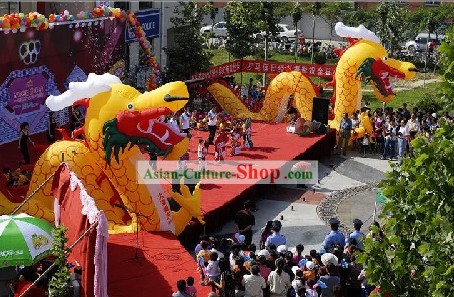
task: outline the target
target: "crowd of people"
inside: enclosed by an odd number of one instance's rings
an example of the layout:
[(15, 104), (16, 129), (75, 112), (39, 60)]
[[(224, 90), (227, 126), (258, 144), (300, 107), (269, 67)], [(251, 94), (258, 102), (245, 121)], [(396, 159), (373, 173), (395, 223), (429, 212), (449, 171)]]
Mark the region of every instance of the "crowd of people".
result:
[[(405, 102), (401, 107), (396, 110), (390, 107), (385, 109), (377, 108), (372, 112), (367, 105), (351, 115), (345, 113), (343, 118), (340, 123), (338, 147), (345, 156), (349, 145), (350, 141), (353, 149), (357, 148), (362, 150), (365, 155), (368, 152), (375, 152), (381, 155), (382, 160), (397, 160), (401, 161), (403, 157), (411, 155), (412, 151), (411, 142), (415, 137), (420, 136), (424, 137), (430, 140), (436, 131), (440, 126), (438, 121), (442, 120), (452, 124), (454, 119), (447, 111), (442, 114), (422, 112), (415, 107), (411, 113), (407, 108), (407, 104)], [(367, 125), (372, 126), (373, 130), (372, 136), (367, 134), (361, 138), (355, 137), (355, 129)], [(360, 115), (366, 113), (366, 116), (361, 118)], [(369, 123), (364, 123), (361, 121), (369, 121)]]
[[(367, 235), (360, 231), (364, 223), (358, 219), (352, 220), (354, 231), (346, 236), (339, 231), (340, 221), (334, 218), (329, 221), (331, 232), (326, 235), (320, 251), (312, 250), (306, 253), (303, 244), (298, 244), (292, 252), (288, 247), (286, 237), (282, 232), (282, 224), (280, 220), (268, 221), (261, 234), (260, 238), (256, 238), (257, 246), (254, 242), (252, 228), (255, 224), (255, 217), (252, 211), (254, 205), (249, 201), (245, 201), (244, 208), (235, 215), (236, 233), (230, 238), (214, 238), (203, 235), (194, 250), (196, 259), (197, 269), (200, 275), (200, 284), (212, 288), (209, 297), (219, 296), (224, 297), (335, 297), (365, 297), (378, 292), (381, 288), (368, 285), (365, 270), (356, 260), (358, 256), (364, 249), (363, 240), (366, 236), (379, 239), (382, 233), (369, 231)], [(177, 285), (177, 291), (171, 296), (178, 297), (197, 296), (197, 291), (194, 286), (194, 277), (190, 276), (185, 280), (178, 280)], [(380, 230), (379, 223), (373, 223)]]

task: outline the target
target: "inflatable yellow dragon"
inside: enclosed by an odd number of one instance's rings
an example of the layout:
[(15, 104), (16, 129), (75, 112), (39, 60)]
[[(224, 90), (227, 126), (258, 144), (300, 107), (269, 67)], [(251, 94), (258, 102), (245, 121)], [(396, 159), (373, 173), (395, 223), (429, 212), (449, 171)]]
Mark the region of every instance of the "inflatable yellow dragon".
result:
[[(200, 207), (200, 190), (198, 185), (192, 194), (186, 185), (180, 185), (181, 194), (170, 192), (171, 197), (182, 207), (178, 212), (171, 211), (167, 199), (170, 194), (160, 185), (138, 183), (136, 161), (145, 160), (139, 146), (145, 145), (159, 155), (166, 156), (166, 160), (176, 160), (187, 151), (189, 141), (185, 134), (181, 134), (168, 124), (161, 121), (162, 116), (180, 110), (188, 101), (189, 95), (185, 82), (171, 82), (151, 92), (146, 92), (142, 94), (132, 87), (122, 84), (118, 78), (110, 74), (98, 75), (90, 74), (87, 81), (82, 83), (71, 83), (69, 90), (57, 97), (50, 96), (45, 102), (51, 110), (58, 110), (74, 104), (84, 104), (87, 108), (84, 127), (74, 134), (84, 133), (85, 141), (65, 140), (54, 143), (45, 151), (36, 164), (30, 184), (29, 194), (46, 180), (57, 168), (63, 160), (83, 183), (89, 195), (95, 199), (98, 208), (104, 210), (108, 220), (111, 233), (133, 232), (137, 222), (141, 229), (152, 231), (171, 231), (177, 235), (181, 233), (192, 218), (202, 219)], [(51, 190), (51, 182), (47, 182), (20, 211), (53, 221), (53, 196)], [(3, 205), (3, 213), (10, 211), (18, 205), (11, 204)]]
[[(389, 81), (393, 79), (403, 79), (408, 80), (414, 77), (416, 69), (413, 64), (389, 58), (386, 50), (380, 43), (380, 39), (372, 32), (361, 26), (356, 28), (348, 27), (339, 22), (335, 27), (337, 35), (347, 38), (350, 42), (350, 46), (342, 52), (336, 70), (332, 84), (335, 90), (331, 101), (333, 112), (330, 116), (330, 127), (337, 129), (344, 113), (351, 114), (360, 108), (361, 100), (361, 82), (367, 82), (372, 84), (376, 97), (383, 102), (389, 102), (395, 95)], [(302, 117), (308, 120), (312, 120), (312, 113), (313, 99), (319, 92), (319, 87), (315, 86), (310, 79), (300, 72), (294, 71), (280, 73), (270, 82), (263, 104), (263, 108), (257, 113), (250, 112), (244, 104), (227, 88), (218, 82), (211, 85), (207, 88), (219, 104), (230, 114), (235, 117), (249, 117), (253, 119), (271, 122), (281, 122), (287, 107), (289, 97), (292, 93), (295, 98), (295, 105)], [(365, 126), (358, 129), (359, 137), (366, 131), (372, 135), (372, 126), (364, 119)], [(364, 113), (361, 117), (367, 117)]]

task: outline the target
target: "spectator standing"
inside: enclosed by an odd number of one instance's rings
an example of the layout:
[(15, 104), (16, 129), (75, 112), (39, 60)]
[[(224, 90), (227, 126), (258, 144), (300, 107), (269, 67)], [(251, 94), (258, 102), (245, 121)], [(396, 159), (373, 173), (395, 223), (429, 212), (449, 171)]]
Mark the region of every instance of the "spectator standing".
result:
[(261, 250), (265, 249), (265, 244), (266, 240), (272, 233), (272, 231), (271, 230), (273, 221), (268, 221), (264, 229), (264, 230), (261, 235), (260, 242), (259, 246)]
[(245, 287), (245, 297), (263, 297), (263, 291), (266, 287), (266, 283), (264, 278), (259, 274), (260, 270), (260, 268), (256, 265), (252, 265), (254, 266), (251, 266), (250, 270), (252, 274), (250, 275), (245, 275), (243, 276), (243, 280), (242, 282)]
[(327, 273), (329, 274), (320, 277), (320, 281), (321, 281), (326, 284), (326, 288), (322, 288), (322, 296), (325, 297), (333, 297), (334, 295), (334, 288), (335, 286), (340, 284), (340, 279), (339, 277), (335, 275), (336, 271), (336, 266), (332, 263), (330, 263), (327, 267)]
[(197, 290), (194, 286), (194, 278), (191, 276), (189, 276), (186, 281), (187, 285), (185, 291), (185, 293), (189, 295), (191, 297), (196, 297), (197, 295)]
[(185, 294), (186, 286), (186, 281), (184, 280), (178, 280), (177, 283), (177, 289), (178, 291), (172, 294), (172, 297), (189, 297), (191, 296), (186, 293)]
[(353, 127), (352, 120), (348, 118), (348, 113), (344, 113), (343, 118), (340, 122), (339, 130), (339, 134), (340, 140), (339, 139), (341, 152), (345, 157), (348, 146), (348, 143), (351, 136), (351, 132)]
[(268, 237), (265, 242), (265, 247), (268, 248), (272, 245), (276, 247), (283, 245), (286, 245), (286, 239), (284, 235), (280, 234), (280, 231), (282, 227), (281, 221), (276, 220), (272, 222), (272, 227), (271, 229), (273, 233), (269, 236)]
[(274, 297), (286, 297), (288, 290), (291, 286), (290, 275), (283, 270), (285, 263), (283, 259), (280, 258), (276, 260), (276, 270), (272, 271), (268, 277), (268, 282), (270, 286), (271, 296)]
[(349, 234), (348, 239), (347, 237), (345, 241), (346, 247), (349, 245), (349, 240), (351, 239), (355, 239), (357, 244), (356, 246), (360, 251), (364, 250), (364, 246), (362, 242), (362, 240), (365, 236), (364, 233), (361, 232), (361, 228), (363, 224), (363, 222), (359, 219), (354, 219), (353, 222), (353, 224), (355, 231)]
[(337, 218), (333, 218), (329, 220), (329, 223), (331, 228), (331, 232), (327, 235), (326, 236), (323, 243), (323, 247), (327, 252), (331, 250), (335, 245), (342, 246), (342, 248), (345, 244), (345, 237), (339, 230), (338, 231), (340, 222)]
[(255, 224), (255, 217), (251, 211), (252, 207), (252, 204), (249, 200), (244, 202), (244, 209), (239, 211), (236, 215), (235, 218), (235, 223), (237, 227), (237, 230), (240, 234), (245, 236), (245, 244), (249, 246), (252, 242), (252, 237), (253, 233), (252, 229)]
[(411, 138), (410, 137), (410, 134), (408, 128), (405, 121), (403, 119), (400, 124), (399, 130), (397, 131), (398, 141), (398, 154), (399, 162), (402, 162), (402, 158), (404, 157), (406, 151), (407, 143), (407, 139)]

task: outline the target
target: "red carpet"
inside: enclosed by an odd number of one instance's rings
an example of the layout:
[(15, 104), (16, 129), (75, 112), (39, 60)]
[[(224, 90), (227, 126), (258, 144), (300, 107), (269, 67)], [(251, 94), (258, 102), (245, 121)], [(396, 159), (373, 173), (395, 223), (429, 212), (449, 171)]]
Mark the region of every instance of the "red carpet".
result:
[[(205, 214), (204, 219), (206, 223), (205, 228), (196, 222), (191, 222), (182, 234), (177, 238), (173, 235), (166, 233), (155, 233), (139, 232), (139, 260), (134, 260), (135, 250), (135, 234), (110, 235), (108, 248), (109, 258), (108, 278), (109, 286), (109, 295), (115, 297), (131, 296), (140, 297), (144, 296), (167, 297), (176, 289), (176, 281), (191, 276), (195, 278), (199, 296), (206, 296), (211, 289), (207, 287), (201, 287), (197, 284), (200, 279), (195, 269), (195, 262), (190, 254), (185, 250), (184, 245), (189, 251), (193, 249), (201, 233), (205, 232), (209, 233), (220, 227), (227, 221), (232, 218), (233, 214), (242, 207), (242, 203), (247, 199), (254, 200), (261, 198), (270, 185), (223, 185), (207, 184), (202, 186), (202, 209)], [(315, 160), (329, 154), (335, 143), (335, 133), (330, 133), (326, 135), (312, 135), (305, 137), (287, 133), (285, 124), (278, 124), (252, 123), (252, 139), (254, 143), (254, 149), (244, 150), (240, 156), (230, 157), (226, 159), (247, 160), (251, 159), (260, 160)], [(0, 163), (8, 163), (11, 167), (22, 159), (17, 149), (17, 142), (0, 146), (0, 154), (4, 156), (8, 153), (8, 160), (2, 159)], [(32, 161), (36, 161), (48, 144), (44, 134), (32, 136), (37, 145), (35, 149), (30, 149)], [(191, 142), (191, 160), (197, 160), (196, 150), (199, 138), (208, 138), (208, 133), (194, 130)], [(213, 145), (209, 150), (208, 160), (214, 160)], [(230, 146), (226, 152), (230, 154)]]
[[(254, 144), (254, 148), (242, 151), (241, 155), (233, 157), (228, 156), (227, 159), (238, 160), (317, 160), (324, 156), (329, 154), (335, 144), (335, 133), (332, 132), (325, 135), (319, 135), (313, 134), (303, 137), (286, 132), (286, 124), (271, 124), (255, 122), (252, 125), (252, 140)], [(271, 185), (242, 185), (206, 184), (202, 186), (202, 209), (205, 214), (204, 219), (206, 223), (205, 229), (196, 222), (192, 222), (179, 237), (183, 245), (190, 249), (197, 243), (199, 234), (205, 232), (209, 233), (223, 226), (225, 222), (232, 218), (232, 214), (242, 208), (242, 203), (246, 200), (259, 200)], [(208, 133), (194, 130), (190, 132), (194, 135), (191, 141), (191, 160), (197, 160), (196, 152), (199, 138), (207, 139)], [(214, 148), (210, 145), (208, 160), (214, 160)], [(230, 155), (230, 146), (227, 149), (227, 155)]]
[(211, 289), (210, 287), (203, 287), (199, 285), (200, 278), (196, 271), (196, 265), (194, 260), (191, 256), (183, 247), (173, 234), (161, 232), (155, 233), (139, 232), (139, 246), (138, 259), (135, 259), (136, 234), (122, 234), (109, 236), (108, 251), (108, 292), (110, 297), (128, 297), (132, 296), (137, 297), (143, 296), (164, 297), (170, 297), (176, 290), (176, 282), (180, 279), (185, 279), (189, 276), (194, 277), (196, 287), (198, 292), (198, 296), (207, 296)]

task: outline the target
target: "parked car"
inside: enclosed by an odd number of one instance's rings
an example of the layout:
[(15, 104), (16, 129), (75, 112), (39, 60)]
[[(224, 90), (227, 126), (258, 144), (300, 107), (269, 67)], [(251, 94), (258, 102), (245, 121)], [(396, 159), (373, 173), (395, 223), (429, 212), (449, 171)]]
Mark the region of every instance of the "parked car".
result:
[(428, 33), (419, 33), (415, 39), (416, 40), (409, 41), (405, 43), (405, 49), (409, 51), (407, 52), (414, 53), (418, 51), (427, 51), (430, 42), (434, 42), (436, 46), (437, 45), (440, 45), (443, 40), (444, 40), (445, 36), (443, 35), (439, 35), (432, 33), (431, 32), (430, 37)]
[[(285, 24), (278, 24), (279, 31), (278, 31), (276, 35), (273, 39), (274, 39), (281, 42), (286, 43), (290, 40), (295, 40), (296, 36), (296, 31), (292, 26)], [(264, 40), (266, 33), (267, 32), (263, 31), (262, 32), (255, 34), (254, 35), (255, 38), (260, 41)], [(298, 29), (298, 34), (301, 35), (303, 31), (299, 30)]]
[(212, 31), (212, 29), (215, 36), (215, 37), (219, 36), (223, 37), (227, 36), (227, 32), (226, 23), (222, 21), (221, 22), (215, 23), (214, 28), (212, 25), (208, 25), (201, 28), (200, 31), (201, 34), (210, 34)]

